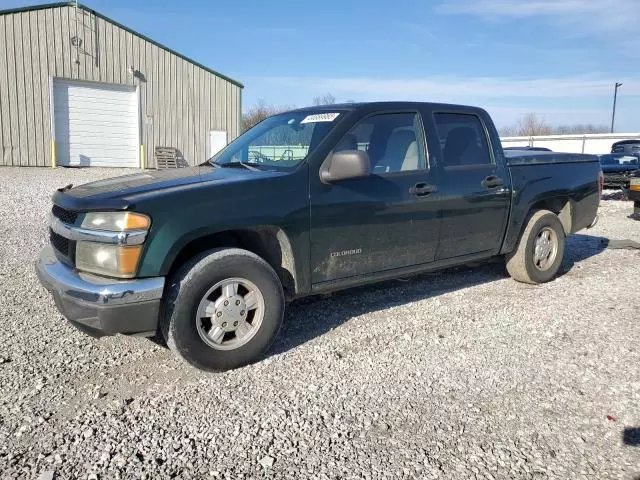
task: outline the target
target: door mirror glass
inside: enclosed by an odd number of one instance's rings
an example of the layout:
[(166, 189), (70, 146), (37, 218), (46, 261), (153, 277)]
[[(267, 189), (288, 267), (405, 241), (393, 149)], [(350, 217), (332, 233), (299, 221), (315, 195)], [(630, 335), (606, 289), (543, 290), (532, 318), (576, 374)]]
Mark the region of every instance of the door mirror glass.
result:
[(342, 180), (352, 179), (365, 177), (369, 175), (371, 168), (369, 156), (366, 152), (358, 150), (344, 150), (333, 153), (321, 170), (320, 175), (322, 183), (330, 183)]

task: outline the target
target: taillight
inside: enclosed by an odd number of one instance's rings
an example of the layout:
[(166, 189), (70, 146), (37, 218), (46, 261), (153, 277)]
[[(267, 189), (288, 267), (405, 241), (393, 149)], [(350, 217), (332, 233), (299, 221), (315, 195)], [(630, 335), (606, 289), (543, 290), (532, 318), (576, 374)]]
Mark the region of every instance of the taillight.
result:
[(604, 185), (604, 176), (602, 171), (599, 171), (598, 182), (599, 188), (599, 192), (600, 196), (602, 196)]

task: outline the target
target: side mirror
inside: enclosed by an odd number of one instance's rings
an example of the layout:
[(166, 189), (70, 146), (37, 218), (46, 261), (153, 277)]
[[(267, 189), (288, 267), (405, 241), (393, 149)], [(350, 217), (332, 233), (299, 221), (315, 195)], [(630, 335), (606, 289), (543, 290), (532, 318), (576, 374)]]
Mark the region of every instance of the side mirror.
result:
[(320, 171), (320, 178), (323, 183), (330, 183), (341, 180), (360, 178), (365, 177), (370, 175), (371, 168), (369, 156), (366, 152), (358, 150), (346, 150), (336, 152), (331, 155), (323, 165)]

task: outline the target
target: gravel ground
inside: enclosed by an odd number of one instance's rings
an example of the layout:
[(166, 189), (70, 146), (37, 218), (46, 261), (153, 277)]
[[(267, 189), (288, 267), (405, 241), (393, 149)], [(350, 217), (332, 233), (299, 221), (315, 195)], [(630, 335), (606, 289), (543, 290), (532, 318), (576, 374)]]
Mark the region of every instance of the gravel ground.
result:
[(145, 339), (120, 337), (94, 340), (73, 329), (57, 312), (50, 296), (38, 284), (33, 266), (38, 250), (46, 243), (45, 228), (53, 188), (119, 174), (118, 170), (19, 169), (2, 167), (0, 195), (0, 321), (0, 477), (5, 478), (312, 478), (316, 479), (383, 478), (621, 478), (640, 479), (640, 341), (638, 283), (640, 276), (640, 251), (605, 248), (604, 239), (640, 240), (640, 223), (627, 218), (632, 209), (630, 202), (611, 200), (602, 202), (598, 227), (570, 238), (562, 276), (543, 287), (518, 284), (506, 277), (502, 264), (463, 268), (296, 302), (289, 307), (281, 335), (267, 358), (249, 367), (221, 374), (204, 374), (176, 361), (168, 351)]

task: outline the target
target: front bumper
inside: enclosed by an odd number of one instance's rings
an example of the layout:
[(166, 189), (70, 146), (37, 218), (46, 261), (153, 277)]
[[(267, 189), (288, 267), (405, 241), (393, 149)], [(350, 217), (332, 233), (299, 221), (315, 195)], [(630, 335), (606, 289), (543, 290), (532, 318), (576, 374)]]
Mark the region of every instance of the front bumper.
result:
[(97, 337), (119, 333), (136, 335), (151, 336), (157, 332), (159, 309), (165, 281), (164, 277), (127, 280), (110, 279), (94, 275), (81, 273), (60, 262), (56, 257), (51, 247), (47, 246), (42, 251), (36, 265), (37, 274), (42, 284), (53, 296), (58, 310), (71, 322), (86, 333)]

